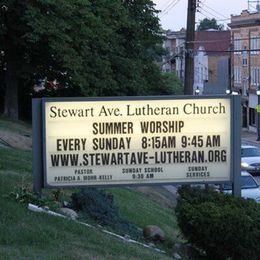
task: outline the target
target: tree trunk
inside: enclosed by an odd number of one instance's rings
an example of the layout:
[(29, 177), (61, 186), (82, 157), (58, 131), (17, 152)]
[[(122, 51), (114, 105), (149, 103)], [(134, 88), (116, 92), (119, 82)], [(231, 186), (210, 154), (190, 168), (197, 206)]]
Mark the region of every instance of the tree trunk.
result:
[(6, 9), (4, 13), (4, 20), (6, 28), (6, 34), (4, 34), (3, 42), (5, 55), (4, 78), (5, 88), (4, 111), (4, 115), (12, 119), (17, 120), (18, 118), (18, 81), (17, 72), (19, 57), (17, 54), (17, 47), (15, 44), (15, 38), (13, 37), (15, 33), (12, 30), (11, 22), (9, 20), (9, 16)]
[(5, 85), (6, 87), (5, 92), (4, 111), (4, 115), (12, 119), (17, 120), (18, 118), (18, 82), (14, 68), (13, 64), (12, 66), (12, 61), (8, 61), (5, 74)]

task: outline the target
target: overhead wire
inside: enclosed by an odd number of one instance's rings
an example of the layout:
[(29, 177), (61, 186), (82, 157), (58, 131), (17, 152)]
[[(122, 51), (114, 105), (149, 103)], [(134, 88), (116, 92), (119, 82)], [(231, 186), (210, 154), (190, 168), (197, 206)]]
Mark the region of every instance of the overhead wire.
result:
[(212, 13), (208, 11), (201, 7), (200, 6), (201, 10), (202, 10), (210, 15), (217, 20), (219, 20), (219, 17), (216, 16)]
[(225, 19), (230, 19), (228, 18), (219, 12), (214, 9), (210, 7), (204, 3), (203, 6), (204, 6), (208, 9), (209, 9), (217, 14), (221, 16)]
[(165, 4), (162, 5), (161, 10), (163, 10), (169, 5), (172, 0), (168, 0)]
[[(208, 15), (203, 13), (201, 10), (197, 10), (197, 12), (202, 14), (203, 16), (209, 20), (211, 20), (211, 19)], [(200, 22), (195, 22), (198, 23)]]
[(158, 17), (161, 18), (168, 14), (173, 8), (174, 7), (181, 1), (179, 0), (175, 0), (175, 2), (174, 0), (168, 8), (169, 9), (164, 12), (164, 14), (163, 12), (161, 16)]
[(162, 13), (168, 12), (168, 9), (178, 0), (173, 0), (162, 10), (161, 14)]
[[(228, 18), (219, 12), (209, 6), (205, 4), (205, 1), (203, 2), (199, 0), (198, 1), (197, 8), (197, 12), (198, 12), (208, 19), (210, 20), (213, 19), (209, 17), (209, 15), (214, 18), (217, 22), (226, 21), (230, 20), (232, 18)], [(214, 13), (210, 12), (213, 11)], [(209, 11), (210, 9), (212, 11)], [(208, 8), (209, 10), (207, 10)], [(220, 16), (222, 17), (219, 17)]]

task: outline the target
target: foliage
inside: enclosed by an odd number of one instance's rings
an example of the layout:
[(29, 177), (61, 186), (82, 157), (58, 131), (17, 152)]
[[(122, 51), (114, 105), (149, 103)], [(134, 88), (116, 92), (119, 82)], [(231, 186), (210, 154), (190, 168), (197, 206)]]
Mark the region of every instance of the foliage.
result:
[[(28, 103), (30, 103), (30, 94), (35, 97), (48, 96), (107, 96), (130, 95), (145, 95), (154, 93), (155, 89), (159, 86), (157, 93), (162, 94), (167, 94), (167, 87), (163, 86), (163, 80), (155, 61), (162, 53), (162, 38), (157, 13), (151, 0), (102, 0), (98, 1), (90, 0), (60, 0), (56, 1), (52, 0), (23, 1), (11, 0), (5, 0), (3, 4), (9, 7), (0, 16), (0, 21), (3, 27), (0, 33), (0, 51), (2, 49), (0, 78), (5, 79), (4, 83), (1, 87), (10, 96), (5, 98), (6, 105), (11, 100), (16, 99), (14, 95), (16, 87), (19, 87), (18, 97), (21, 102), (21, 110), (28, 112)], [(59, 84), (59, 88), (52, 88), (40, 87), (43, 80), (51, 84), (56, 80)], [(9, 106), (10, 110), (15, 109)]]
[(106, 194), (103, 190), (99, 190), (95, 188), (86, 188), (81, 190), (79, 193), (73, 193), (71, 197), (72, 199), (72, 208), (80, 212), (84, 219), (91, 218), (99, 224), (111, 227), (114, 230), (118, 232), (123, 235), (127, 234), (132, 236), (136, 238), (140, 237), (140, 233), (134, 225), (130, 224), (128, 220), (123, 218), (120, 216), (118, 207), (114, 204), (113, 195), (110, 193)]
[(189, 242), (206, 251), (208, 257), (212, 259), (259, 259), (260, 249), (258, 242), (260, 238), (260, 225), (259, 221), (260, 215), (260, 206), (252, 200), (247, 200), (216, 192), (212, 190), (204, 190), (184, 187), (179, 190), (180, 197), (177, 205), (176, 212), (179, 225), (183, 233)]
[(218, 24), (216, 19), (214, 18), (211, 19), (205, 18), (204, 19), (200, 21), (197, 27), (197, 30), (200, 31), (204, 31), (212, 29), (214, 29), (218, 31), (223, 31), (224, 29), (224, 25), (222, 24)]
[(9, 194), (9, 197), (20, 203), (25, 204), (31, 203), (40, 206), (46, 206), (46, 201), (43, 199), (39, 197), (39, 195), (33, 192), (29, 185), (25, 185), (23, 186), (19, 186), (15, 187), (13, 191)]
[(163, 91), (160, 91), (170, 95), (182, 95), (184, 94), (184, 90), (183, 86), (181, 82), (175, 73), (163, 73), (162, 75), (164, 84), (162, 85), (166, 87), (165, 88)]
[(22, 204), (27, 205), (30, 203), (42, 207), (53, 210), (57, 210), (57, 208), (61, 206), (61, 190), (53, 190), (51, 193), (47, 194), (41, 194), (41, 195), (33, 191), (32, 186), (31, 184), (22, 180), (22, 182), (16, 185), (13, 189), (9, 194), (4, 194), (3, 197), (6, 198), (10, 198), (15, 201)]

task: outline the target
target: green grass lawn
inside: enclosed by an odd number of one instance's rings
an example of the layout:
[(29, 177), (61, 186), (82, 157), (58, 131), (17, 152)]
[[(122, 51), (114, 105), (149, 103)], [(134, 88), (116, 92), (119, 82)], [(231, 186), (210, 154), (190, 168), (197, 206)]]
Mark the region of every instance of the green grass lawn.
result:
[[(11, 192), (17, 191), (17, 187), (26, 187), (32, 190), (32, 151), (1, 147), (0, 145), (0, 255), (0, 259), (150, 259), (171, 259), (173, 243), (179, 239), (176, 236), (178, 229), (173, 209), (166, 208), (147, 197), (142, 193), (126, 188), (111, 188), (106, 189), (113, 194), (121, 214), (134, 224), (142, 228), (148, 225), (158, 225), (166, 232), (166, 243), (159, 247), (167, 251), (167, 254), (162, 254), (138, 245), (130, 244), (106, 234), (97, 229), (84, 226), (71, 220), (61, 218), (42, 213), (31, 212), (27, 208), (27, 204), (22, 204), (17, 202), (9, 196)], [(0, 128), (10, 131), (16, 131), (20, 126), (22, 132), (27, 131), (28, 128), (12, 122), (6, 124), (0, 117)], [(51, 191), (45, 189), (44, 194), (51, 194)], [(70, 194), (71, 190), (66, 190), (66, 194)]]

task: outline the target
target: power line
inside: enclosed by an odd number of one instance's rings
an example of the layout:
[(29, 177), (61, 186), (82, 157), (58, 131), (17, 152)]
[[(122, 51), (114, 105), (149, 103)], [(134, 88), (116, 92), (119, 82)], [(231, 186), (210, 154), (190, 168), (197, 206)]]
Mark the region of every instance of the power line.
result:
[(162, 14), (159, 18), (161, 18), (170, 12), (173, 8), (175, 6), (179, 3), (177, 2), (180, 2), (180, 0), (176, 0), (176, 1), (172, 3), (172, 4), (166, 12)]
[[(199, 0), (198, 1), (197, 8), (197, 12), (201, 13), (204, 16), (208, 19), (210, 20), (209, 16), (208, 15), (212, 16), (217, 21), (226, 21), (231, 19), (232, 18), (228, 18), (219, 12), (209, 6), (205, 4), (205, 0), (204, 2), (202, 2)], [(210, 10), (214, 12), (215, 13), (210, 12), (209, 9)], [(222, 18), (218, 17), (220, 16), (224, 18)], [(209, 10), (207, 10), (208, 8)], [(205, 12), (202, 12), (203, 11)]]
[[(198, 12), (203, 15), (203, 16), (209, 20), (211, 20), (211, 19), (208, 15), (203, 13), (203, 12), (199, 10), (196, 12)], [(232, 18), (228, 18), (226, 19), (216, 19), (215, 18), (216, 22), (226, 21), (231, 19)], [(196, 22), (197, 24), (200, 22)]]
[(209, 17), (200, 10), (198, 10), (196, 11), (200, 13), (209, 20), (212, 18)]
[(201, 7), (199, 8), (213, 17), (217, 20), (219, 20), (219, 17), (216, 16), (210, 12)]
[(174, 1), (170, 1), (172, 2), (168, 4), (162, 11), (162, 13), (168, 12), (168, 9), (174, 4), (176, 4), (174, 3), (178, 0), (172, 0)]
[(219, 12), (205, 4), (203, 4), (205, 7), (211, 10), (217, 14), (221, 16), (226, 19), (230, 19), (228, 18)]
[(172, 0), (170, 0), (166, 2), (161, 8), (163, 10), (169, 5)]
[[(223, 39), (219, 39), (221, 40), (196, 40), (192, 42), (194, 43), (210, 43), (223, 42)], [(231, 41), (230, 42), (231, 44)]]

